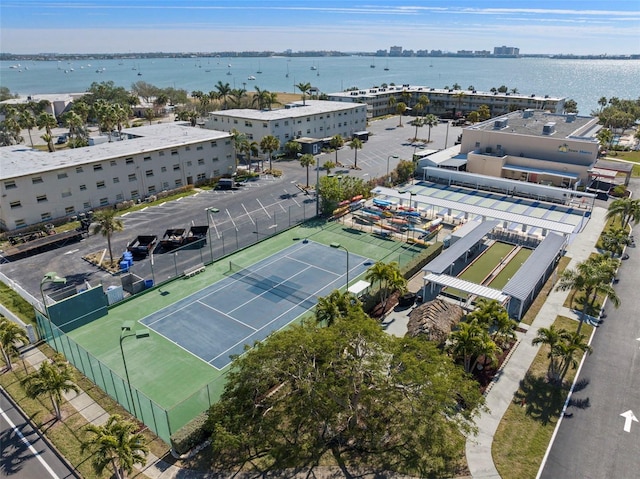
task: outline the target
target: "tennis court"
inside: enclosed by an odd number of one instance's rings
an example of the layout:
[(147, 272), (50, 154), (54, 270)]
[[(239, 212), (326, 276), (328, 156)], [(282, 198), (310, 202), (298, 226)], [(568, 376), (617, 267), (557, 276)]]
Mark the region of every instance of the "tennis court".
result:
[(345, 286), (348, 266), (348, 277), (353, 279), (364, 273), (373, 262), (367, 258), (323, 245), (305, 239), (246, 268), (231, 262), (226, 277), (183, 299), (141, 319), (141, 322), (167, 339), (218, 369), (224, 369), (231, 361), (230, 355), (240, 355), (246, 346), (265, 339), (271, 332), (281, 329), (315, 306), (318, 297), (329, 295), (331, 291)]

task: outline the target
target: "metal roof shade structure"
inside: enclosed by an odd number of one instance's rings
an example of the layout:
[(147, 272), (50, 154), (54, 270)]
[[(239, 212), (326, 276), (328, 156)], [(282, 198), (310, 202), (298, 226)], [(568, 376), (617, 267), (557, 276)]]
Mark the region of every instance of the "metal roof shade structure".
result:
[(520, 311), (517, 318), (520, 318), (522, 314), (523, 303), (528, 297), (534, 294), (538, 284), (544, 276), (550, 266), (565, 247), (566, 242), (566, 238), (560, 235), (550, 232), (547, 236), (532, 253), (503, 288), (502, 292), (520, 301)]
[(496, 300), (503, 304), (507, 303), (510, 297), (499, 290), (481, 285), (455, 277), (443, 274), (429, 274), (424, 277), (425, 281), (434, 284), (451, 287), (472, 295), (483, 297), (489, 299)]
[(505, 164), (501, 169), (520, 172), (535, 173), (564, 178), (570, 178), (574, 180), (578, 179), (579, 175), (574, 173), (566, 172), (558, 170), (548, 169), (544, 169), (528, 167), (516, 165), (509, 164)]
[(475, 245), (480, 241), (500, 223), (497, 221), (487, 221), (483, 222), (477, 222), (477, 226), (455, 242), (451, 246), (430, 262), (422, 269), (426, 274), (433, 273), (437, 275), (442, 274), (451, 269), (456, 261), (464, 255)]
[[(574, 232), (576, 226), (559, 222), (504, 211), (473, 205), (407, 192), (401, 193), (391, 188), (383, 187), (376, 187), (373, 191), (376, 195), (380, 195), (390, 198), (394, 198), (431, 205), (440, 208), (458, 211), (485, 218), (490, 218), (511, 223), (522, 224), (529, 227), (552, 231), (568, 235)], [(392, 203), (397, 203), (397, 201), (392, 201)]]

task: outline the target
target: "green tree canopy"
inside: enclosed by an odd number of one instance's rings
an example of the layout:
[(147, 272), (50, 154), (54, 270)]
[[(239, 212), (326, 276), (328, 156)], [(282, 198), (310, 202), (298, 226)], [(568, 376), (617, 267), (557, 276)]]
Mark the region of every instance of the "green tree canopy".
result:
[(476, 384), (470, 379), (431, 343), (415, 338), (399, 338), (386, 334), (375, 321), (355, 315), (323, 328), (309, 322), (276, 333), (235, 360), (228, 374), (221, 400), (210, 409), (208, 426), (212, 432), (213, 455), (221, 467), (240, 465), (262, 472), (301, 467), (313, 468), (330, 460), (339, 465), (347, 478), (365, 465), (372, 470), (399, 469), (421, 477), (451, 473), (463, 452), (464, 435), (475, 430), (472, 420), (483, 401)]

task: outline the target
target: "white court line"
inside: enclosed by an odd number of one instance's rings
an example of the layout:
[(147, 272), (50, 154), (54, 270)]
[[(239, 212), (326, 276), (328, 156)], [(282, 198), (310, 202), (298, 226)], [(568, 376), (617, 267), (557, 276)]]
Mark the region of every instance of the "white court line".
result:
[(223, 316), (228, 318), (254, 331), (257, 331), (257, 329), (251, 326), (224, 312), (205, 303), (200, 300), (198, 300), (194, 302), (196, 302), (211, 310), (216, 312), (222, 315)]
[(0, 414), (15, 432), (23, 443), (25, 444), (34, 456), (42, 465), (52, 478), (56, 479), (60, 479), (59, 477), (28, 440), (11, 420), (4, 411), (0, 407)]

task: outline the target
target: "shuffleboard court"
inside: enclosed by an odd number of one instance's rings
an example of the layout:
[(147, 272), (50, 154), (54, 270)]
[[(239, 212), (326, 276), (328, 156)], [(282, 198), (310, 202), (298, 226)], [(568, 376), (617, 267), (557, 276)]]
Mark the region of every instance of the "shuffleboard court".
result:
[(251, 345), (266, 338), (270, 333), (283, 328), (315, 306), (318, 297), (325, 296), (335, 289), (343, 288), (346, 284), (347, 263), (349, 267), (349, 278), (354, 279), (366, 271), (373, 261), (364, 257), (309, 241), (303, 241), (295, 244), (246, 268), (230, 269), (227, 277), (185, 298), (142, 319), (142, 323), (217, 369), (222, 369), (231, 362), (230, 356), (242, 354), (246, 345)]

